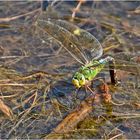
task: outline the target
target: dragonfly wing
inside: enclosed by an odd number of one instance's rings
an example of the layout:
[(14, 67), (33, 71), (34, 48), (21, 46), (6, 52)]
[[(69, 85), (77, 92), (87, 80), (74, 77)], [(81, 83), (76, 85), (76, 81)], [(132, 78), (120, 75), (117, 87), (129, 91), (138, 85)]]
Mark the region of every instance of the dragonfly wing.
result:
[(88, 61), (91, 61), (93, 59), (97, 59), (101, 57), (103, 53), (103, 50), (101, 45), (99, 41), (90, 33), (85, 30), (81, 29), (77, 26), (71, 23), (64, 20), (62, 20), (58, 19), (60, 20), (53, 20), (54, 23), (66, 29), (70, 32), (75, 36), (76, 36), (77, 40), (77, 42), (75, 42), (75, 43), (79, 49), (84, 55)]
[(79, 44), (77, 44), (79, 41), (77, 37), (65, 28), (52, 22), (48, 20), (39, 20), (37, 21), (37, 25), (42, 31), (46, 32), (60, 43), (62, 44), (62, 45), (72, 56), (73, 57), (80, 63), (84, 65), (86, 62), (87, 64), (87, 59), (86, 59), (84, 54), (82, 52), (80, 48)]

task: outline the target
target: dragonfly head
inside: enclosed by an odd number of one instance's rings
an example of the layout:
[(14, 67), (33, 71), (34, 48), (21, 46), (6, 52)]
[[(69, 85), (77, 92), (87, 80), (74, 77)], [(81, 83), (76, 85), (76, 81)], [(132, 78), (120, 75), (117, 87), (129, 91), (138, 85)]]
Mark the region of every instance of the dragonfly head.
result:
[(79, 88), (85, 85), (86, 81), (85, 77), (82, 73), (76, 72), (73, 77), (72, 80), (72, 82), (76, 88)]

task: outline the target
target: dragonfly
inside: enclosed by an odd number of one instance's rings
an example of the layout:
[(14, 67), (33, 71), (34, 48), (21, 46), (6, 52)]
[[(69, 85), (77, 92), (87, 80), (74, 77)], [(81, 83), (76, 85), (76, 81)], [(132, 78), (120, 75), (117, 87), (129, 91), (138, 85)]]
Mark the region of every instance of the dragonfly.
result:
[(115, 61), (113, 57), (109, 56), (105, 57), (106, 58), (101, 58), (103, 54), (103, 49), (101, 44), (96, 37), (87, 31), (83, 29), (82, 29), (74, 24), (65, 20), (59, 19), (48, 19), (46, 20), (42, 19), (38, 19), (36, 23), (37, 27), (48, 34), (61, 44), (64, 49), (68, 51), (68, 52), (81, 66), (74, 74), (72, 78), (72, 82), (75, 87), (79, 89), (80, 88), (85, 86), (93, 80), (95, 79), (95, 78), (101, 71), (105, 66), (107, 64), (109, 64), (109, 68), (111, 80), (111, 82), (113, 85), (117, 84), (117, 79), (115, 67)]

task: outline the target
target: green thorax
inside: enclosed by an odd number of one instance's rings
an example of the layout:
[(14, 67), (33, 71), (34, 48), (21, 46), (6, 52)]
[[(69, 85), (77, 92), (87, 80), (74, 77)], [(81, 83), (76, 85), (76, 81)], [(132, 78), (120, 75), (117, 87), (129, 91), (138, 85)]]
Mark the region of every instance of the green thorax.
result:
[(107, 59), (102, 59), (98, 61), (92, 61), (84, 66), (81, 67), (78, 72), (75, 73), (72, 79), (72, 83), (76, 86), (75, 87), (79, 88), (86, 85), (87, 83), (88, 82), (94, 79), (98, 73), (102, 70), (105, 65), (107, 61)]
[(91, 80), (96, 77), (97, 74), (102, 70), (105, 65), (103, 62), (102, 64), (98, 61), (92, 61), (94, 62), (91, 61), (90, 63), (84, 66), (83, 66), (79, 69), (79, 73), (83, 74), (86, 80)]

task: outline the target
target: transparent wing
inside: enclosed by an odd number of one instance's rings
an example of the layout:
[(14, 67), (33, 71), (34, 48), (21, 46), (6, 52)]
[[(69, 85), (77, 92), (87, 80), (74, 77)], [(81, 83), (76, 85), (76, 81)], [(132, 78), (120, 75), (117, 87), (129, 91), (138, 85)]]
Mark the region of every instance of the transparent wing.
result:
[(53, 22), (60, 26), (65, 28), (66, 29), (74, 35), (75, 35), (78, 41), (77, 43), (76, 41), (77, 47), (79, 44), (79, 48), (86, 58), (87, 59), (89, 60), (87, 61), (91, 61), (93, 59), (97, 59), (101, 57), (103, 53), (103, 50), (101, 45), (99, 41), (90, 33), (85, 30), (81, 29), (75, 25), (71, 23), (64, 20), (60, 20), (60, 19), (58, 20), (53, 20)]
[(65, 49), (76, 59), (79, 63), (84, 64), (88, 63), (90, 60), (99, 58), (102, 54), (103, 51), (101, 46), (99, 42), (94, 36), (87, 32), (68, 22), (61, 20), (39, 20), (38, 19), (37, 24), (43, 31), (45, 31), (62, 44)]

